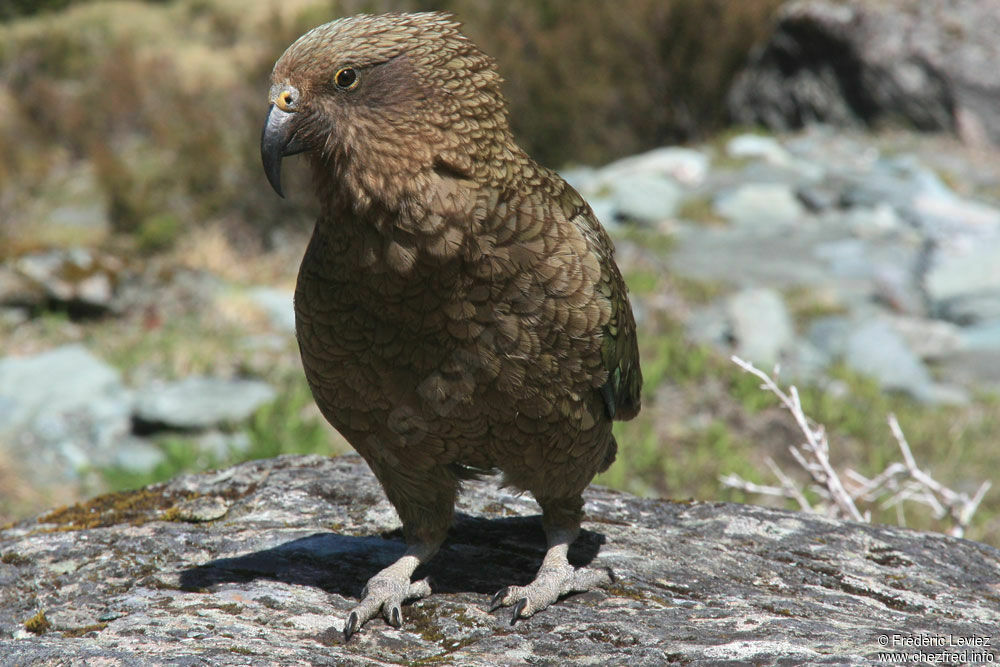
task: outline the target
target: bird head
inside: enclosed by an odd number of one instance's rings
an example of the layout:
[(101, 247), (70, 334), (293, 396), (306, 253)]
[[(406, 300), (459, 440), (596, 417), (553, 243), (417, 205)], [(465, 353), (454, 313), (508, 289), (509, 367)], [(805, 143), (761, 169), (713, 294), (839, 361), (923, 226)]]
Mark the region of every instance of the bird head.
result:
[(361, 15), (337, 20), (312, 29), (292, 44), (278, 60), (272, 72), (268, 115), (262, 132), (261, 151), (265, 173), (273, 188), (281, 195), (280, 172), (282, 157), (308, 151), (316, 175), (336, 188), (347, 188), (353, 199), (388, 203), (424, 188), (435, 173), (474, 180), (487, 174), (483, 167), (512, 154), (506, 111), (494, 62), (459, 32), (459, 25), (446, 14), (432, 12), (411, 14)]

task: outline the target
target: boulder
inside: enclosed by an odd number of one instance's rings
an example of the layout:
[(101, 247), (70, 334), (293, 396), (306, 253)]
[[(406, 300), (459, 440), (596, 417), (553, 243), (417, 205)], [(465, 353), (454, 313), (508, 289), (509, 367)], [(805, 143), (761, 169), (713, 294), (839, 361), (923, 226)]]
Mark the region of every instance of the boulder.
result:
[[(884, 651), (957, 654), (990, 637), (995, 645), (976, 648), (996, 659), (1000, 550), (957, 538), (748, 505), (642, 499), (595, 487), (586, 492), (587, 521), (569, 556), (575, 564), (612, 568), (617, 579), (609, 588), (567, 598), (534, 617), (509, 625), (510, 609), (487, 612), (491, 595), (503, 585), (530, 581), (546, 546), (536, 504), (487, 482), (471, 482), (459, 502), (456, 524), (440, 553), (418, 576), (432, 576), (434, 594), (404, 607), (401, 630), (374, 619), (345, 645), (342, 624), (367, 579), (405, 549), (394, 513), (369, 470), (358, 457), (295, 456), (246, 463), (227, 470), (180, 477), (168, 483), (97, 498), (0, 530), (0, 652), (4, 664), (203, 664), (223, 665), (540, 664), (718, 664), (722, 662), (837, 664), (876, 664)], [(913, 648), (924, 637), (953, 639), (947, 647)]]
[(7, 457), (34, 486), (42, 488), (79, 481), (81, 472), (112, 464), (131, 429), (132, 393), (123, 383), (120, 372), (93, 355), (80, 344), (71, 344), (28, 357), (8, 357), (0, 359), (0, 440)]
[(969, 141), (1000, 140), (1000, 107), (995, 103), (1000, 93), (1000, 40), (1000, 14), (995, 3), (978, 0), (952, 0), (948, 2), (928, 2), (924, 0), (847, 0), (803, 0), (789, 3), (779, 11), (771, 37), (752, 54), (748, 67), (736, 78), (727, 100), (730, 116), (741, 124), (761, 124), (774, 129), (797, 128), (815, 121), (844, 126), (871, 125), (894, 121), (912, 129), (956, 132)]
[(263, 405), (274, 400), (276, 392), (268, 383), (258, 380), (191, 376), (175, 382), (150, 384), (138, 392), (136, 399), (135, 417), (144, 430), (162, 427), (177, 429), (202, 429), (241, 421), (247, 418)]

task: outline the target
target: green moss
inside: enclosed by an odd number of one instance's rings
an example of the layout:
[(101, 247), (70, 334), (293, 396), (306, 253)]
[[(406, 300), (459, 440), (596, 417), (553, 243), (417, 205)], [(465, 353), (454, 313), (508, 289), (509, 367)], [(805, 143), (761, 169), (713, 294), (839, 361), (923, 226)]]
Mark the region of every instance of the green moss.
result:
[(403, 607), (403, 611), (406, 628), (420, 635), (424, 640), (436, 643), (444, 642), (446, 637), (435, 621), (436, 605), (425, 602)]
[(714, 208), (712, 199), (707, 196), (699, 196), (686, 199), (682, 204), (676, 216), (682, 219), (709, 225), (722, 225), (726, 224), (726, 220), (717, 214)]
[(39, 610), (36, 614), (24, 622), (24, 626), (26, 630), (34, 634), (39, 635), (43, 634), (48, 631), (52, 627), (50, 622), (46, 618), (44, 610)]
[(104, 527), (123, 524), (138, 525), (162, 518), (162, 512), (171, 508), (177, 502), (194, 497), (195, 493), (170, 493), (158, 488), (148, 488), (137, 490), (105, 494), (83, 502), (57, 509), (39, 518), (38, 523), (56, 526), (48, 531), (68, 531)]
[(165, 250), (173, 246), (183, 232), (183, 227), (181, 221), (176, 215), (169, 213), (163, 213), (144, 220), (140, 226), (136, 235), (136, 241), (140, 250), (147, 253)]
[(82, 637), (91, 632), (99, 632), (106, 628), (108, 624), (105, 622), (100, 622), (94, 624), (72, 628), (57, 628), (59, 632), (61, 632), (64, 637), (73, 638)]
[(11, 565), (18, 566), (23, 566), (30, 563), (30, 559), (15, 552), (9, 551), (4, 553), (0, 557), (0, 562)]

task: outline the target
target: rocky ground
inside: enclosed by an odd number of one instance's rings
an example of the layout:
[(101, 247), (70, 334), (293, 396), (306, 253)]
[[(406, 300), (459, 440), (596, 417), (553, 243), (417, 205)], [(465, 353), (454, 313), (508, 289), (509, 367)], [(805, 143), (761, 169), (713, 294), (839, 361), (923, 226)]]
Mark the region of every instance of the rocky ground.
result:
[[(812, 515), (734, 504), (644, 500), (598, 488), (586, 493), (587, 522), (569, 557), (576, 564), (612, 568), (617, 580), (606, 589), (569, 597), (532, 618), (509, 625), (509, 609), (487, 612), (489, 597), (503, 584), (528, 582), (544, 553), (544, 538), (534, 502), (497, 489), (493, 480), (471, 483), (459, 503), (457, 521), (448, 541), (424, 574), (433, 578), (433, 596), (404, 607), (401, 630), (374, 619), (346, 645), (342, 639), (343, 620), (367, 578), (403, 549), (394, 513), (364, 463), (356, 455), (334, 459), (315, 456), (268, 459), (213, 473), (182, 476), (167, 484), (96, 499), (0, 530), (0, 665), (49, 664), (295, 664), (404, 665), (591, 664), (878, 664), (884, 651), (896, 651), (890, 662), (938, 657), (937, 662), (985, 663), (997, 660), (996, 630), (1000, 623), (1000, 551), (979, 543), (894, 528), (834, 521)], [(926, 640), (949, 643), (927, 648)]]
[(691, 337), (724, 346), (765, 367), (780, 363), (791, 379), (817, 378), (836, 361), (874, 377), (885, 389), (902, 391), (925, 403), (966, 402), (979, 391), (1000, 389), (1000, 209), (992, 204), (997, 193), (999, 159), (946, 141), (917, 143), (909, 135), (876, 136), (819, 129), (784, 137), (738, 134), (710, 149), (667, 148), (623, 160), (598, 170), (582, 169), (567, 173), (612, 230), (627, 224), (651, 226), (675, 242), (665, 266), (674, 275), (719, 285), (721, 296), (695, 308), (687, 322)]
[[(735, 352), (765, 367), (780, 365), (782, 378), (843, 393), (830, 375), (843, 366), (875, 379), (885, 391), (901, 393), (927, 405), (977, 406), (1000, 387), (1000, 208), (995, 207), (1000, 161), (947, 139), (844, 133), (818, 128), (792, 135), (734, 134), (707, 145), (660, 149), (600, 167), (565, 170), (617, 239), (620, 261), (632, 287), (646, 369), (665, 363), (648, 338), (663, 316), (682, 323), (690, 340), (711, 345), (721, 356)], [(103, 490), (133, 486), (181, 472), (284, 451), (346, 452), (346, 445), (322, 425), (301, 379), (293, 335), (291, 287), (305, 237), (290, 237), (275, 251), (247, 260), (211, 229), (186, 240), (174, 253), (147, 258), (84, 247), (27, 251), (0, 264), (0, 336), (5, 341), (0, 367), (0, 484), (6, 516), (20, 517)], [(676, 364), (668, 363), (663, 376), (648, 373), (646, 413), (653, 420), (688, 419), (661, 409), (664, 401), (684, 409), (669, 393)], [(657, 440), (671, 440), (670, 432), (654, 425)], [(652, 493), (677, 491), (651, 480)], [(772, 446), (785, 450), (787, 431)]]

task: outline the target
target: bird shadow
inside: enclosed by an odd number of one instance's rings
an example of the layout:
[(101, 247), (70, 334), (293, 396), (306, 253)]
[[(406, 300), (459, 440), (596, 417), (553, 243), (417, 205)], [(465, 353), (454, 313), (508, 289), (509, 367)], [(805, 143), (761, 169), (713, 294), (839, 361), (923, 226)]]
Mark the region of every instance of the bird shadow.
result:
[[(369, 578), (404, 554), (405, 546), (401, 531), (395, 530), (376, 536), (354, 536), (330, 532), (313, 534), (272, 547), (234, 557), (216, 559), (180, 572), (180, 585), (183, 590), (202, 591), (220, 583), (245, 583), (260, 579), (280, 581), (289, 584), (311, 586), (345, 597), (356, 598)], [(512, 584), (525, 585), (533, 579), (547, 548), (540, 516), (497, 518), (488, 519), (459, 513), (445, 543), (429, 564), (420, 567), (414, 574), (415, 579), (430, 576), (435, 593), (478, 593), (491, 595), (504, 586)], [(604, 535), (583, 529), (580, 535), (570, 548), (568, 558), (575, 567), (586, 566), (594, 560), (605, 540)]]

